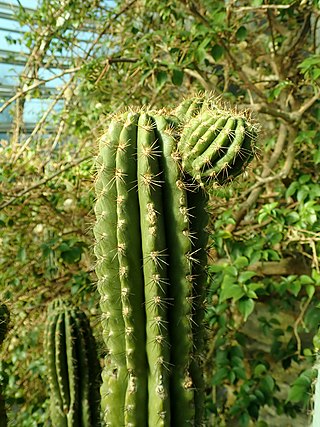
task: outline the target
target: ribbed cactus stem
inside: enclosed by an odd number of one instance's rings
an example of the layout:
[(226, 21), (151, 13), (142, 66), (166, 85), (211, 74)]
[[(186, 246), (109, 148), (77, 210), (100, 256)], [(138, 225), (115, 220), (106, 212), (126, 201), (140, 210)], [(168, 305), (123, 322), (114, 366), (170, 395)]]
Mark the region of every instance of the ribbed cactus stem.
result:
[(206, 212), (207, 196), (203, 188), (213, 180), (222, 183), (241, 172), (245, 164), (252, 158), (254, 133), (242, 115), (235, 115), (217, 108), (215, 104), (204, 97), (186, 100), (171, 114), (165, 111), (129, 111), (113, 116), (109, 128), (101, 138), (97, 160), (96, 201), (95, 211), (97, 220), (94, 229), (96, 244), (98, 287), (101, 297), (102, 325), (108, 353), (103, 371), (102, 408), (106, 425), (110, 427), (140, 427), (203, 426), (204, 388), (202, 368), (205, 331), (204, 322), (204, 307), (206, 280), (205, 270), (207, 238), (206, 228), (208, 217)]
[(136, 190), (137, 162), (137, 130), (139, 115), (134, 113), (128, 113), (122, 130), (120, 134), (116, 157), (116, 165), (117, 175), (116, 182), (117, 200), (117, 254), (119, 262), (119, 274), (121, 289), (122, 312), (125, 330), (125, 345), (126, 367), (128, 373), (126, 394), (124, 404), (125, 425), (134, 426), (146, 425), (146, 411), (140, 410), (147, 405), (147, 373), (145, 369), (146, 363), (146, 355), (144, 351), (146, 333), (145, 328), (145, 315), (143, 309), (144, 300), (143, 283), (143, 273), (141, 267), (142, 254), (141, 249), (141, 234), (139, 229), (136, 225), (140, 221), (138, 194)]
[(193, 307), (193, 274), (192, 269), (194, 253), (193, 244), (196, 237), (190, 229), (190, 218), (192, 214), (189, 210), (187, 196), (187, 187), (182, 178), (180, 158), (177, 148), (176, 132), (171, 122), (162, 116), (155, 117), (157, 128), (157, 136), (160, 142), (160, 147), (163, 154), (161, 160), (165, 181), (163, 187), (163, 201), (165, 224), (165, 232), (168, 250), (168, 278), (169, 282), (168, 293), (170, 304), (168, 319), (171, 343), (175, 343), (171, 347), (171, 383), (172, 425), (193, 424), (195, 411), (194, 398), (195, 388), (190, 373), (190, 366), (193, 357), (194, 349), (192, 325)]
[(100, 304), (102, 315), (103, 336), (108, 350), (109, 356), (102, 375), (101, 404), (108, 419), (108, 425), (124, 425), (124, 404), (128, 378), (126, 366), (125, 326), (122, 314), (121, 289), (121, 283), (119, 273), (119, 268), (117, 234), (117, 189), (116, 182), (117, 178), (116, 157), (120, 136), (123, 126), (123, 121), (111, 120), (107, 134), (100, 140), (100, 149), (97, 164), (96, 197), (95, 212), (97, 220), (94, 230), (96, 239), (95, 252), (97, 258), (96, 271), (98, 278), (98, 289), (101, 295)]
[(148, 394), (149, 400), (148, 425), (170, 426), (169, 365), (170, 361), (169, 354), (169, 341), (167, 315), (168, 307), (170, 303), (167, 292), (167, 270), (168, 258), (167, 245), (165, 237), (164, 209), (162, 199), (162, 187), (164, 178), (160, 164), (161, 153), (158, 140), (155, 131), (156, 125), (152, 117), (143, 112), (139, 119), (137, 156), (138, 160), (138, 191), (140, 210), (140, 222), (142, 241), (142, 247), (146, 321), (146, 351), (149, 365), (148, 380)]
[(96, 352), (95, 343), (88, 320), (84, 313), (61, 300), (56, 300), (49, 306), (46, 326), (45, 343), (45, 351), (50, 387), (50, 413), (53, 425), (57, 427), (91, 427), (100, 425), (100, 400), (99, 396), (100, 370)]

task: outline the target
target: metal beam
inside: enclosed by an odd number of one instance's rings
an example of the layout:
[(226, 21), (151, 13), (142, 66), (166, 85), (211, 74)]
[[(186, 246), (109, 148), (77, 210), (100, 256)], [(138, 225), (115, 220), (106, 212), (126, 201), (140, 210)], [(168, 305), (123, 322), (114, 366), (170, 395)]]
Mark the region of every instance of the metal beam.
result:
[[(11, 3), (11, 4), (7, 2), (0, 1), (0, 9), (11, 10), (9, 11), (15, 12), (19, 11), (21, 7), (17, 5)], [(24, 7), (22, 7), (24, 11), (31, 13), (35, 11), (35, 9), (26, 7), (22, 6)]]

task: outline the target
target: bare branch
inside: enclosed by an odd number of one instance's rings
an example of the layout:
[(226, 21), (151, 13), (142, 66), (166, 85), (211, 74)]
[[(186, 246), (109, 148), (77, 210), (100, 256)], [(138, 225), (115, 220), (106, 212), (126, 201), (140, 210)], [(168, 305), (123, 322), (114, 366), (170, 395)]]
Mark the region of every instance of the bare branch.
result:
[(282, 9), (287, 9), (291, 7), (295, 2), (294, 0), (292, 3), (285, 5), (279, 5), (273, 4), (267, 5), (253, 6), (233, 7), (233, 11), (236, 12), (251, 11), (249, 10), (255, 11), (264, 10), (275, 9), (273, 10)]
[(3, 203), (4, 204), (0, 205), (0, 210), (12, 204), (18, 199), (39, 187), (45, 184), (59, 175), (70, 169), (91, 158), (92, 158), (91, 154), (86, 156), (75, 160), (73, 162), (62, 168), (48, 177), (41, 180), (17, 194), (8, 201)]
[(64, 70), (63, 72), (62, 72), (51, 77), (47, 79), (41, 79), (29, 86), (24, 87), (23, 89), (18, 91), (15, 95), (5, 102), (0, 108), (0, 113), (1, 113), (11, 104), (20, 97), (23, 96), (29, 92), (47, 83), (63, 76), (67, 74), (70, 74), (80, 70), (81, 67), (75, 67)]
[(60, 92), (55, 98), (52, 102), (48, 108), (44, 113), (41, 118), (37, 123), (31, 134), (26, 140), (23, 145), (19, 148), (18, 152), (14, 155), (12, 162), (12, 164), (16, 163), (16, 162), (31, 143), (34, 137), (38, 132), (47, 119), (49, 115), (53, 110), (58, 101), (62, 99), (63, 93), (65, 92), (72, 82), (71, 78), (65, 85)]
[[(247, 271), (254, 271), (257, 276), (276, 276), (299, 275), (309, 275), (312, 269), (311, 264), (307, 259), (301, 256), (302, 257), (288, 257), (284, 258), (279, 261), (259, 261), (252, 264), (247, 267)], [(219, 259), (213, 263), (217, 265), (229, 264), (231, 262), (227, 259)]]
[(209, 92), (212, 92), (214, 88), (213, 87), (198, 71), (185, 68), (184, 71), (186, 74), (198, 80), (205, 90)]

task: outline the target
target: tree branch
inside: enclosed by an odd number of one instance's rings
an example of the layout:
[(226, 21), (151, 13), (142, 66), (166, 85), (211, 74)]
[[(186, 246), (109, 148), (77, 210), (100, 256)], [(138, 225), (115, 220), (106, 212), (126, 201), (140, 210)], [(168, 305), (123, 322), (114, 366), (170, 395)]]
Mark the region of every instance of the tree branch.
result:
[(25, 86), (22, 90), (18, 91), (15, 95), (5, 102), (0, 108), (0, 113), (2, 113), (6, 108), (20, 97), (23, 96), (29, 92), (47, 83), (63, 76), (67, 74), (70, 74), (80, 70), (81, 67), (74, 67), (65, 70), (62, 72), (51, 77), (47, 79), (39, 80), (31, 85), (29, 86)]
[(3, 203), (4, 204), (0, 205), (0, 210), (12, 204), (18, 199), (39, 187), (46, 184), (48, 182), (64, 172), (91, 158), (92, 158), (91, 154), (86, 156), (81, 158), (74, 161), (48, 177), (41, 180), (17, 194), (8, 201)]
[[(247, 269), (249, 271), (254, 271), (256, 274), (256, 276), (277, 276), (300, 275), (310, 275), (312, 270), (310, 261), (303, 257), (287, 257), (277, 261), (262, 261), (256, 262), (248, 266)], [(230, 264), (230, 261), (227, 259), (220, 259), (213, 263), (219, 265)]]

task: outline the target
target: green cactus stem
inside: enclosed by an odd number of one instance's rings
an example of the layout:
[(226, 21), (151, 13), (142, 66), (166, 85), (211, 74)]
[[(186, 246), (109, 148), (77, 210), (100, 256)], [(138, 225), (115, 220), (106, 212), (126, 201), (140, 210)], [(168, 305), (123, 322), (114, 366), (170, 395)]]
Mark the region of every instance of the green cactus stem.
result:
[(64, 301), (59, 299), (52, 302), (49, 306), (45, 337), (45, 353), (49, 379), (50, 391), (50, 414), (53, 425), (57, 427), (94, 427), (100, 425), (100, 397), (99, 393), (100, 379), (100, 368), (97, 356), (94, 337), (93, 337), (88, 319), (82, 311), (70, 305)]
[(96, 270), (101, 301), (103, 336), (109, 353), (106, 357), (101, 390), (104, 419), (107, 427), (144, 427), (203, 426), (204, 388), (202, 369), (205, 336), (204, 317), (206, 248), (208, 235), (205, 230), (208, 220), (206, 211), (207, 195), (203, 187), (214, 179), (222, 183), (239, 173), (252, 157), (253, 145), (250, 126), (243, 117), (218, 108), (204, 97), (186, 100), (174, 111), (128, 111), (113, 116), (107, 131), (101, 136), (97, 160), (96, 199), (95, 250), (97, 261)]
[[(9, 310), (5, 304), (0, 304), (0, 348), (8, 331), (8, 326), (10, 318)], [(5, 402), (1, 385), (0, 383), (0, 427), (7, 427), (7, 416), (6, 411)]]

